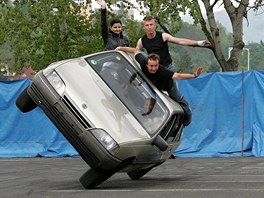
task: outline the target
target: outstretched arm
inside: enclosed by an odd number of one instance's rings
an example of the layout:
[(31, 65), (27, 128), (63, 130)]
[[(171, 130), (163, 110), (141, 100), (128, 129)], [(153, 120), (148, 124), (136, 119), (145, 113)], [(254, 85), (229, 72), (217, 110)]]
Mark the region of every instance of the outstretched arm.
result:
[(131, 53), (135, 55), (141, 52), (141, 51), (135, 48), (129, 47), (120, 47), (122, 46), (118, 47), (117, 46), (116, 50), (125, 51), (123, 52)]
[(176, 71), (172, 77), (173, 79), (180, 80), (187, 79), (196, 78), (202, 73), (203, 69), (204, 68), (200, 67), (192, 74), (184, 73), (177, 73)]
[(164, 41), (169, 41), (167, 42), (175, 43), (180, 45), (189, 46), (208, 47), (212, 46), (211, 45), (211, 43), (207, 40), (202, 40), (198, 41), (184, 38), (178, 38), (171, 35), (167, 33), (163, 33), (162, 36)]

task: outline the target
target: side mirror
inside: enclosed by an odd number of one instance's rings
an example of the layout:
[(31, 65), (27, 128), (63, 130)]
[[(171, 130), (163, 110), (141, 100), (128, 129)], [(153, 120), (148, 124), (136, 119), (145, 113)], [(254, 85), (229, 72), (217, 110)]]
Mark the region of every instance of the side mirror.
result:
[(154, 145), (158, 147), (161, 151), (165, 151), (168, 147), (168, 145), (166, 141), (159, 135), (155, 138), (154, 143)]

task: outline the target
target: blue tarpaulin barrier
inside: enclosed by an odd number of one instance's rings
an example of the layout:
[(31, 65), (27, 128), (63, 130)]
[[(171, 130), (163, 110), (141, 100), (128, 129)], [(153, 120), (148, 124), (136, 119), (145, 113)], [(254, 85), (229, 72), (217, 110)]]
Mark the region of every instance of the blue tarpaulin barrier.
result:
[(64, 156), (74, 156), (78, 154), (68, 141), (64, 137), (47, 117), (42, 110), (38, 107), (32, 111), (27, 113), (23, 113), (16, 107), (15, 102), (17, 97), (28, 85), (32, 81), (28, 80), (19, 80), (15, 81), (0, 81), (0, 117), (1, 115), (0, 124), (0, 157), (32, 157), (43, 156), (47, 157)]
[[(264, 93), (263, 89), (264, 85), (264, 71), (247, 71), (243, 72), (210, 73), (201, 75), (199, 78), (187, 80), (180, 80), (178, 81), (181, 92), (189, 102), (193, 112), (193, 116), (192, 123), (184, 129), (181, 144), (173, 154), (177, 157), (213, 157), (240, 156), (241, 154), (249, 156), (264, 156), (264, 121), (261, 116), (264, 111)], [(78, 154), (43, 112), (39, 107), (28, 113), (21, 113), (15, 104), (16, 98), (30, 82), (30, 80), (18, 80), (16, 81), (0, 81), (0, 157), (35, 157), (39, 156), (48, 157), (71, 156), (78, 156)]]
[(179, 81), (179, 86), (182, 93), (189, 102), (193, 112), (193, 121), (184, 131), (181, 145), (177, 149), (174, 154), (175, 156), (190, 157), (207, 157), (230, 156), (250, 155), (255, 156), (264, 156), (264, 120), (261, 115), (264, 111), (264, 71), (244, 71), (240, 72), (211, 73), (203, 75), (197, 79), (185, 80)]

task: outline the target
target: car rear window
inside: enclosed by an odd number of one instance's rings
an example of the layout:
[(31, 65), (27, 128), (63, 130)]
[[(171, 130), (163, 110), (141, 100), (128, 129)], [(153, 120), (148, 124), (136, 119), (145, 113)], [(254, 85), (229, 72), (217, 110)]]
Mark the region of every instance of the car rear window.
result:
[(98, 74), (115, 94), (123, 103), (134, 116), (137, 119), (150, 135), (154, 134), (163, 124), (167, 118), (168, 114), (168, 111), (166, 107), (159, 97), (157, 96), (155, 92), (148, 84), (141, 75), (129, 61), (123, 57), (123, 55), (117, 52), (109, 52), (101, 54), (95, 55), (85, 59), (89, 64)]

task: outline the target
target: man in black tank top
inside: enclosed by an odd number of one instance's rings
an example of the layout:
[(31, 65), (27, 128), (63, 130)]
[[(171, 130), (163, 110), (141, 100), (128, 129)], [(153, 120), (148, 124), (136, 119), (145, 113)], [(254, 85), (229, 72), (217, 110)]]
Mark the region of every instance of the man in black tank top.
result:
[[(173, 36), (167, 33), (155, 31), (157, 27), (155, 19), (151, 16), (146, 16), (143, 20), (143, 27), (146, 33), (143, 37), (138, 40), (136, 49), (140, 50), (145, 48), (148, 54), (153, 53), (160, 55), (160, 64), (172, 71), (175, 71), (175, 67), (172, 65), (172, 61), (171, 56), (169, 52), (168, 42), (187, 46), (210, 47), (211, 43), (206, 40), (198, 41), (182, 38), (173, 37)], [(177, 80), (174, 80), (173, 87), (174, 93), (170, 95), (175, 100), (181, 105), (184, 111), (186, 116), (186, 120), (188, 120), (191, 122), (192, 113), (188, 103), (185, 98), (180, 92), (178, 88)]]
[(171, 56), (169, 52), (168, 42), (186, 46), (208, 47), (212, 46), (210, 42), (206, 40), (198, 41), (182, 38), (173, 37), (173, 36), (167, 33), (163, 32), (156, 31), (157, 25), (155, 20), (156, 19), (151, 16), (146, 16), (143, 20), (143, 30), (144, 28), (146, 34), (141, 38), (138, 40), (136, 48), (140, 50), (144, 48), (147, 52), (148, 54), (153, 53), (154, 53), (158, 54), (161, 58), (161, 64), (166, 67), (169, 67), (172, 62)]
[(147, 50), (148, 54), (154, 53), (159, 55), (160, 57), (161, 62), (159, 63), (166, 67), (168, 67), (171, 63), (172, 65), (172, 60), (170, 55), (167, 40), (165, 43), (163, 40), (162, 36), (162, 32), (156, 31), (156, 35), (153, 39), (149, 39), (148, 40), (147, 35), (144, 35), (141, 40), (144, 47)]

